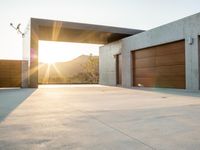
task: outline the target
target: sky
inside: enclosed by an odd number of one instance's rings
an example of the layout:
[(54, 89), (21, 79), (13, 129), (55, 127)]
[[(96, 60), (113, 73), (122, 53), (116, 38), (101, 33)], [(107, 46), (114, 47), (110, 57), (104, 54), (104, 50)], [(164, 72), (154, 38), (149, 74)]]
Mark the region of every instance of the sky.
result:
[[(94, 56), (98, 56), (99, 54), (99, 46), (101, 46), (102, 45), (90, 44), (79, 43), (61, 42), (55, 42), (43, 41), (39, 41), (39, 62), (47, 63), (51, 64), (57, 62), (62, 62), (69, 61), (81, 55), (88, 55), (92, 54)], [(47, 56), (48, 53), (48, 58)]]
[[(18, 34), (9, 26), (10, 22), (16, 24), (21, 23), (21, 30), (25, 29), (26, 26), (30, 17), (60, 20), (67, 21), (86, 23), (130, 28), (135, 29), (140, 29), (147, 30), (182, 18), (196, 13), (200, 12), (200, 0), (133, 0), (0, 0), (0, 41), (1, 45), (0, 50), (0, 59), (22, 59), (22, 37)], [(59, 47), (63, 47), (59, 50), (67, 49), (67, 44), (61, 43), (57, 43), (41, 42), (40, 49), (41, 51), (49, 49), (49, 44), (56, 45)], [(67, 51), (62, 53), (67, 56)], [(96, 51), (94, 47), (94, 53), (96, 53), (97, 49)], [(87, 46), (84, 47), (87, 49)]]

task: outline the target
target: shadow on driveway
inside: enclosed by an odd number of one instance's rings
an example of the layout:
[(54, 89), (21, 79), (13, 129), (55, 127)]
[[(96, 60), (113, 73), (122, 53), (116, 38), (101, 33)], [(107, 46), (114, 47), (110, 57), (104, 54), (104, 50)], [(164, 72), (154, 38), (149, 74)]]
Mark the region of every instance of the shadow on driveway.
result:
[(31, 95), (36, 89), (22, 89), (18, 88), (20, 89), (0, 89), (0, 123), (17, 107)]

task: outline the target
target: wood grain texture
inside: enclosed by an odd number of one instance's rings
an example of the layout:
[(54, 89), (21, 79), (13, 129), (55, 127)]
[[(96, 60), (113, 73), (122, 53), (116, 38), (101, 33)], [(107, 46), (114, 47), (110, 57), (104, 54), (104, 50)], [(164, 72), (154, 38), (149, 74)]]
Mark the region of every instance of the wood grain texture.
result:
[(143, 49), (135, 51), (132, 52), (133, 68), (133, 86), (136, 86), (141, 85), (145, 87), (152, 87), (173, 88), (180, 88), (184, 89), (185, 87), (185, 42), (183, 41), (177, 41), (179, 42), (175, 42), (171, 43)]
[(22, 61), (18, 60), (0, 60), (0, 87), (20, 87), (21, 85), (21, 65)]

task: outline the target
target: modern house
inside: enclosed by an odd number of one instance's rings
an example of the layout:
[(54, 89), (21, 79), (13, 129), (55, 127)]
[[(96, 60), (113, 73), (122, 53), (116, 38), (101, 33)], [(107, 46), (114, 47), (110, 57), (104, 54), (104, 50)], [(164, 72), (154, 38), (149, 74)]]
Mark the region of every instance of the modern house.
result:
[(200, 89), (200, 47), (199, 43), (200, 39), (200, 13), (184, 18), (180, 20), (134, 35), (131, 36), (112, 43), (107, 44), (100, 48), (100, 84), (106, 85), (110, 85), (114, 86), (119, 84), (123, 87), (128, 87), (128, 88), (136, 86), (152, 87), (165, 88), (172, 88), (185, 89), (189, 90), (196, 91)]
[(105, 44), (100, 48), (99, 53), (99, 60), (100, 84), (105, 85), (128, 87), (128, 88), (135, 87), (147, 87), (170, 88), (186, 89), (189, 90), (196, 91), (200, 90), (200, 47), (199, 43), (200, 39), (200, 13), (196, 14), (168, 24), (147, 31), (96, 25), (76, 23), (51, 20), (31, 18), (24, 37), (23, 60), (21, 64), (21, 87), (31, 87), (38, 88), (38, 40), (75, 42), (82, 43)]

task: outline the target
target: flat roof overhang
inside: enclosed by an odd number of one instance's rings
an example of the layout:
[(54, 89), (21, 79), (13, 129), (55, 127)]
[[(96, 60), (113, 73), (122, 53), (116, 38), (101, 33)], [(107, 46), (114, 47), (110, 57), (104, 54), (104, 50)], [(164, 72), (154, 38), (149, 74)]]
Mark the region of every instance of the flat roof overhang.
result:
[(53, 20), (39, 19), (35, 18), (31, 18), (31, 23), (32, 29), (37, 29), (35, 33), (37, 33), (38, 40), (55, 41), (72, 42), (81, 43), (102, 44), (107, 44), (124, 38), (130, 36), (143, 32), (143, 30), (131, 29), (115, 27), (99, 25), (87, 24), (71, 22)]
[(123, 28), (107, 26), (78, 23), (62, 21), (31, 18), (30, 23), (27, 28), (27, 31), (25, 32), (23, 48), (23, 58), (28, 61), (28, 64), (23, 64), (22, 83), (22, 87), (26, 87), (37, 88), (38, 86), (38, 48), (39, 50), (38, 43), (39, 40), (53, 41), (70, 42), (79, 43), (102, 44), (102, 45), (110, 43), (138, 33), (143, 32), (143, 30), (139, 30)]

